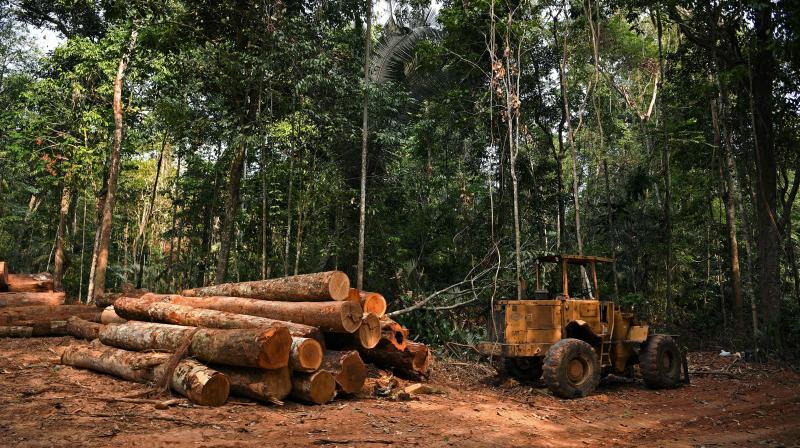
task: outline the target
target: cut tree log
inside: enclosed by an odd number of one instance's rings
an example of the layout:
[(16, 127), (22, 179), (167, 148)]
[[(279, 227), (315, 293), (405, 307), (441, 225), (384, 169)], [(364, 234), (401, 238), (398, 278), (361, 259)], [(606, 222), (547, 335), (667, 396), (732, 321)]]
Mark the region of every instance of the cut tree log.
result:
[(52, 321), (45, 321), (32, 323), (28, 325), (0, 326), (0, 337), (22, 338), (35, 337), (62, 336), (66, 335), (66, 321), (62, 320), (56, 320)]
[(348, 300), (353, 301), (357, 301), (361, 305), (364, 312), (367, 313), (372, 313), (376, 315), (380, 318), (384, 316), (387, 309), (387, 304), (385, 298), (381, 294), (373, 292), (360, 291), (354, 288), (351, 288), (349, 293)]
[(82, 305), (62, 305), (60, 306), (25, 306), (4, 308), (0, 309), (0, 326), (31, 326), (37, 323), (45, 323), (49, 324), (52, 321), (66, 321), (69, 317), (76, 316), (95, 322), (99, 322), (101, 313), (98, 309), (92, 306)]
[(159, 301), (239, 314), (244, 314), (297, 323), (305, 325), (318, 327), (323, 331), (350, 333), (355, 332), (361, 324), (363, 312), (359, 304), (348, 301), (311, 302), (281, 302), (247, 298), (218, 296), (196, 297), (173, 295), (166, 295), (146, 294), (142, 298), (147, 300), (154, 299)]
[(400, 351), (390, 344), (386, 344), (373, 349), (360, 349), (359, 351), (364, 359), (381, 367), (393, 369), (400, 373), (414, 377), (419, 376), (427, 377), (433, 357), (426, 345), (408, 340), (405, 350)]
[(90, 340), (98, 339), (100, 330), (105, 326), (102, 324), (88, 321), (79, 317), (72, 316), (66, 322), (65, 333), (76, 338)]
[[(166, 373), (166, 365), (172, 355), (167, 353), (137, 353), (95, 343), (88, 346), (74, 345), (66, 348), (61, 357), (61, 364), (92, 370), (113, 375), (126, 380), (142, 383), (148, 383), (156, 381)], [(180, 361), (171, 376), (170, 385), (172, 389), (199, 405), (220, 406), (227, 400), (230, 388), (227, 376), (190, 359), (185, 359)]]
[(7, 287), (8, 292), (44, 292), (53, 291), (53, 279), (51, 274), (47, 273), (39, 273), (37, 274), (8, 274)]
[(102, 324), (123, 323), (127, 322), (127, 319), (120, 317), (116, 312), (114, 305), (110, 305), (102, 310), (100, 321)]
[(214, 365), (215, 369), (226, 375), (230, 383), (231, 393), (261, 401), (279, 404), (289, 395), (292, 389), (291, 371), (288, 367), (277, 369), (256, 369)]
[(345, 273), (340, 271), (324, 272), (291, 276), (287, 277), (255, 281), (223, 284), (185, 290), (181, 294), (185, 296), (233, 296), (275, 301), (307, 302), (316, 301), (339, 301), (347, 299), (350, 287), (349, 279)]
[(365, 313), (362, 317), (362, 322), (357, 332), (353, 333), (340, 333), (330, 332), (325, 334), (326, 340), (326, 346), (337, 349), (356, 349), (361, 348), (370, 349), (376, 347), (381, 339), (381, 324), (380, 320), (376, 315), (369, 313)]
[(285, 326), (293, 337), (312, 338), (324, 344), (322, 332), (316, 327), (256, 316), (206, 309), (166, 302), (160, 302), (158, 296), (149, 295), (141, 298), (123, 297), (117, 300), (114, 305), (115, 309), (120, 316), (126, 319), (144, 321), (167, 323), (179, 325), (229, 329), (242, 328), (268, 328), (274, 326)]
[(323, 370), (310, 373), (294, 373), (292, 376), (292, 390), (290, 395), (294, 398), (302, 401), (314, 404), (322, 404), (330, 402), (335, 397), (336, 387), (336, 383), (334, 378), (331, 373)]
[(13, 293), (9, 292), (7, 293), (0, 293), (0, 307), (36, 306), (54, 306), (63, 305), (65, 300), (65, 292), (21, 292)]
[(402, 351), (406, 349), (409, 331), (397, 322), (385, 316), (381, 321), (381, 340), (378, 344), (378, 346), (385, 343), (393, 345), (398, 351)]
[(0, 261), (0, 288), (5, 289), (5, 288), (8, 284), (8, 264), (4, 261)]
[(122, 297), (140, 297), (150, 292), (148, 290), (143, 288), (139, 289), (135, 288), (131, 283), (123, 283), (121, 288), (122, 292), (118, 292), (112, 293), (106, 292), (102, 298), (96, 298), (95, 305), (99, 307), (104, 308), (109, 305), (113, 305), (116, 300)]
[(324, 350), (321, 344), (316, 340), (307, 338), (293, 337), (292, 342), (289, 366), (292, 370), (302, 372), (312, 372), (318, 370), (322, 362)]
[(366, 368), (362, 360), (357, 351), (353, 350), (347, 351), (330, 351), (325, 352), (321, 369), (332, 374), (337, 384), (338, 389), (345, 393), (352, 394), (360, 392), (366, 380)]
[[(189, 346), (189, 354), (203, 361), (235, 366), (273, 369), (287, 366), (292, 342), (291, 336), (285, 327), (271, 327), (267, 329), (213, 329), (201, 328), (195, 333)], [(126, 349), (140, 351), (152, 350), (175, 351), (195, 328), (168, 324), (130, 321), (125, 323), (107, 325), (101, 330), (99, 338), (104, 344)]]

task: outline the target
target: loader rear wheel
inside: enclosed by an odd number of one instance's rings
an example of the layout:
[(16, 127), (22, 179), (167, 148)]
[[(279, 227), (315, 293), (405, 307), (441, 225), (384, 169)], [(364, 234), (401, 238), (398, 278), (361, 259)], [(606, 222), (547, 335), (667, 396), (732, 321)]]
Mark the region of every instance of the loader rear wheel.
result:
[(586, 396), (592, 393), (598, 385), (600, 380), (600, 365), (594, 348), (584, 341), (569, 338), (558, 341), (549, 349), (545, 358), (543, 370), (545, 382), (554, 395), (564, 398), (577, 398)]
[(542, 375), (542, 366), (543, 362), (541, 357), (517, 357), (515, 358), (506, 358), (505, 360), (507, 372), (516, 378), (525, 381), (537, 381)]
[(640, 368), (645, 384), (650, 388), (654, 389), (673, 388), (678, 386), (680, 379), (680, 373), (681, 359), (678, 347), (674, 340), (670, 336), (664, 335), (651, 335), (647, 340), (640, 354)]

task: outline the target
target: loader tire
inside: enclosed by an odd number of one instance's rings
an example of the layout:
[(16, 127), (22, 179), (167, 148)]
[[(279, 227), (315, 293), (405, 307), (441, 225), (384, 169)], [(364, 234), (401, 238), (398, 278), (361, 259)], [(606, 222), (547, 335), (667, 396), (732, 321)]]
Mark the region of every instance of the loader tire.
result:
[(640, 359), (640, 370), (646, 386), (653, 389), (675, 388), (679, 385), (680, 379), (681, 356), (677, 345), (673, 339), (667, 335), (651, 335), (647, 340), (639, 355)]
[(558, 341), (548, 350), (543, 367), (544, 381), (553, 394), (562, 398), (575, 398), (584, 397), (592, 393), (597, 387), (600, 381), (601, 370), (597, 354), (591, 345), (581, 340), (569, 338)]
[(506, 372), (519, 380), (532, 382), (538, 380), (542, 375), (542, 357), (516, 357), (514, 358), (506, 358), (505, 361)]

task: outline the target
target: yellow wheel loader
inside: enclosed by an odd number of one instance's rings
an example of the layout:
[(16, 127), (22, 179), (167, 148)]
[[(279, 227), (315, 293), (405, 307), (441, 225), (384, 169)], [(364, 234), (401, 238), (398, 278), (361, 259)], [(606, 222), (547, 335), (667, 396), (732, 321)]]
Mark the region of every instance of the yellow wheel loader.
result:
[[(539, 257), (536, 262), (536, 287), (532, 298), (520, 300), (499, 300), (494, 303), (489, 322), (489, 340), (477, 345), (480, 352), (499, 361), (508, 373), (525, 380), (537, 380), (543, 376), (544, 382), (554, 395), (564, 398), (575, 398), (590, 395), (598, 385), (601, 377), (611, 373), (632, 376), (633, 366), (639, 364), (641, 374), (647, 386), (653, 388), (671, 388), (679, 385), (681, 372), (681, 354), (673, 336), (649, 333), (648, 325), (635, 321), (633, 314), (624, 312), (611, 301), (601, 300), (597, 279), (597, 264), (613, 262), (610, 258), (561, 254)], [(560, 266), (560, 291), (554, 292), (542, 287), (542, 274), (554, 265), (558, 266), (549, 273), (555, 274)], [(575, 298), (570, 296), (569, 277), (570, 267), (580, 271), (579, 281), (583, 286)]]

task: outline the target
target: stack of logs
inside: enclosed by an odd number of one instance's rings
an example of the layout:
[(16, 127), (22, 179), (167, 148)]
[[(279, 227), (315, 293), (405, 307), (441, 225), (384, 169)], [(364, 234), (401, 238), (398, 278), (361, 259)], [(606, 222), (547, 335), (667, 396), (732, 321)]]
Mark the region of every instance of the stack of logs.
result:
[(75, 316), (91, 321), (99, 322), (101, 314), (95, 307), (83, 305), (65, 305), (65, 293), (53, 290), (53, 278), (49, 273), (27, 274), (10, 274), (8, 262), (0, 261), (0, 337), (17, 337), (60, 336), (67, 335), (67, 320), (71, 317)]
[(201, 405), (221, 406), (233, 394), (269, 403), (279, 403), (288, 398), (305, 403), (322, 404), (331, 401), (337, 394), (352, 395), (362, 391), (367, 375), (364, 361), (414, 378), (427, 376), (432, 357), (426, 345), (408, 340), (408, 330), (386, 316), (386, 301), (382, 295), (352, 289), (347, 275), (339, 270), (266, 280), (224, 284), (187, 290), (171, 295), (149, 293), (143, 290), (131, 290), (115, 298), (112, 306), (105, 309), (100, 324), (77, 317), (69, 319), (66, 325), (67, 334), (92, 341), (88, 344), (73, 344), (63, 351), (61, 364), (94, 370), (141, 383), (159, 383)]

